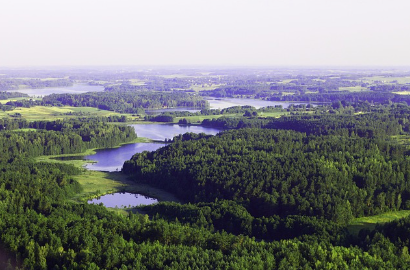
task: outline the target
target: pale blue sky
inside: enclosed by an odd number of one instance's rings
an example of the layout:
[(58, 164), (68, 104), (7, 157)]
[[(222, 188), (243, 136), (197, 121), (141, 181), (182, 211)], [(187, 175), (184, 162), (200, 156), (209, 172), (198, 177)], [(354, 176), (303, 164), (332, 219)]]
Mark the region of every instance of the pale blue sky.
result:
[(0, 66), (33, 65), (267, 65), (271, 66), (286, 65), (387, 65), (410, 65), (410, 0), (379, 1), (375, 0), (243, 0), (98, 0), (0, 0)]

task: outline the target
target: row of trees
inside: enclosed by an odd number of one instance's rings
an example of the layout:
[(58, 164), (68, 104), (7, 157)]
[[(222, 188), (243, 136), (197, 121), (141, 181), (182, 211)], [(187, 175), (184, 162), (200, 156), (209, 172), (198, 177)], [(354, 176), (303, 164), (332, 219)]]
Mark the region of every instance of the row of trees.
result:
[(84, 106), (89, 107), (93, 107), (105, 110), (110, 110), (123, 113), (136, 113), (141, 114), (145, 112), (145, 109), (152, 109), (174, 107), (185, 107), (206, 108), (209, 104), (200, 97), (195, 95), (179, 92), (164, 93), (152, 92), (137, 92), (128, 91), (124, 92), (107, 92), (76, 94), (53, 94), (46, 96), (40, 101), (29, 100), (9, 101), (7, 105), (18, 107), (45, 106), (71, 106), (80, 107)]
[(66, 87), (71, 86), (73, 85), (72, 81), (65, 79), (46, 80), (36, 79), (15, 79), (9, 78), (7, 79), (0, 79), (0, 90), (15, 90), (23, 88), (35, 88), (56, 87)]

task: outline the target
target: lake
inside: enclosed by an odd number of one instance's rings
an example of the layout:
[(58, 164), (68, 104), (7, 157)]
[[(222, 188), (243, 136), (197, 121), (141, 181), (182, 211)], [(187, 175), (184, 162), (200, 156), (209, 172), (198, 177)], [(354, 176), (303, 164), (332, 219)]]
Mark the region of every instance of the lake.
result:
[(145, 110), (146, 114), (152, 115), (159, 114), (165, 112), (171, 112), (182, 111), (186, 111), (194, 113), (196, 112), (200, 112), (200, 109), (188, 107), (178, 107), (180, 108), (175, 108), (161, 109), (149, 110)]
[(210, 105), (211, 110), (212, 109), (223, 109), (234, 106), (243, 106), (247, 105), (252, 106), (258, 109), (262, 107), (281, 105), (282, 105), (283, 109), (288, 107), (292, 104), (295, 105), (304, 104), (308, 104), (310, 103), (299, 102), (301, 103), (287, 102), (283, 102), (269, 101), (256, 99), (252, 99), (230, 98), (213, 98), (211, 99), (207, 99)]
[(131, 125), (135, 130), (139, 138), (140, 137), (144, 137), (149, 138), (155, 140), (165, 141), (165, 139), (171, 139), (175, 136), (189, 132), (196, 133), (203, 133), (211, 135), (214, 135), (222, 131), (222, 130), (214, 128), (210, 128), (201, 126), (183, 125), (173, 124), (134, 124), (136, 125)]
[(99, 92), (104, 91), (104, 86), (100, 86), (83, 84), (74, 84), (73, 86), (67, 87), (54, 87), (35, 89), (26, 88), (28, 89), (9, 90), (5, 90), (11, 92), (18, 92), (27, 94), (30, 96), (43, 96), (53, 94), (61, 94), (66, 93), (79, 94), (89, 92)]
[[(281, 105), (283, 108), (287, 108), (291, 105), (308, 104), (312, 103), (301, 102), (297, 103), (298, 102), (284, 102), (270, 101), (255, 99), (228, 98), (206, 98), (206, 99), (210, 105), (210, 109), (223, 109), (235, 106), (243, 106), (247, 105), (252, 106), (258, 109), (262, 107)], [(146, 110), (145, 112), (148, 114), (159, 114), (164, 112), (183, 111), (187, 111), (195, 113), (201, 110), (197, 108), (187, 107), (185, 108), (170, 108), (166, 109)], [(311, 104), (315, 107), (317, 105)]]
[(109, 148), (97, 150), (95, 155), (90, 155), (83, 157), (87, 160), (97, 161), (94, 163), (87, 163), (84, 167), (90, 170), (105, 171), (113, 172), (114, 171), (120, 171), (125, 161), (130, 159), (134, 154), (143, 152), (144, 151), (154, 151), (161, 147), (165, 146), (165, 143), (135, 143), (131, 144), (125, 144), (117, 148)]
[(124, 192), (118, 192), (120, 193), (107, 194), (95, 199), (87, 201), (92, 204), (98, 204), (102, 203), (104, 206), (113, 208), (117, 207), (119, 208), (128, 207), (132, 207), (142, 205), (147, 205), (152, 204), (158, 202), (158, 200), (154, 198), (149, 197), (139, 194), (130, 193)]
[[(130, 159), (136, 153), (140, 153), (144, 151), (154, 151), (166, 145), (165, 143), (135, 143), (131, 144), (125, 144), (117, 148), (110, 148), (97, 150), (96, 154), (83, 157), (88, 160), (96, 161), (96, 163), (89, 163), (85, 165), (86, 169), (101, 171), (107, 171), (112, 172), (121, 170), (124, 162)], [(188, 132), (209, 134), (214, 135), (221, 131), (218, 129), (199, 126), (182, 126), (175, 124), (140, 124), (136, 125), (131, 125), (136, 131), (138, 137), (145, 137), (150, 139), (163, 141), (166, 139), (172, 139), (174, 136)]]

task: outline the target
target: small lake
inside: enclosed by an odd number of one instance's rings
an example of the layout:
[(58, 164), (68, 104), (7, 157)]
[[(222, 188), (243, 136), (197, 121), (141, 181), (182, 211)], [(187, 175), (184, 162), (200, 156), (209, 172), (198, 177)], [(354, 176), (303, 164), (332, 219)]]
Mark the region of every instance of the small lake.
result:
[[(143, 152), (144, 151), (154, 151), (166, 145), (165, 143), (134, 143), (132, 144), (125, 144), (117, 148), (109, 148), (97, 150), (96, 154), (85, 156), (84, 159), (94, 161), (96, 163), (89, 163), (85, 165), (85, 168), (92, 170), (113, 172), (114, 171), (120, 171), (125, 161), (130, 159), (134, 154)], [(138, 137), (145, 137), (150, 139), (163, 141), (166, 139), (171, 139), (175, 136), (188, 132), (209, 134), (210, 135), (214, 135), (221, 131), (220, 129), (210, 128), (199, 126), (186, 126), (174, 124), (139, 124), (135, 125), (131, 125), (136, 131)]]
[(184, 108), (185, 107), (181, 107), (179, 108), (174, 108), (162, 109), (148, 110), (144, 111), (146, 112), (146, 114), (152, 115), (159, 114), (165, 112), (185, 111), (191, 112), (193, 113), (202, 111), (200, 109), (188, 107)]
[(12, 92), (18, 92), (27, 94), (30, 96), (43, 96), (53, 94), (61, 94), (66, 93), (79, 94), (89, 92), (100, 92), (104, 91), (104, 86), (93, 85), (81, 84), (74, 84), (73, 86), (67, 87), (51, 87), (47, 88), (31, 89), (32, 88), (13, 90), (7, 90), (5, 91)]
[(281, 105), (282, 105), (283, 108), (286, 108), (293, 104), (294, 105), (304, 104), (308, 104), (310, 103), (302, 102), (298, 103), (290, 102), (282, 102), (270, 101), (254, 99), (229, 98), (213, 98), (211, 99), (207, 99), (210, 105), (211, 110), (212, 109), (222, 109), (234, 106), (243, 106), (247, 105), (252, 106), (258, 109), (262, 107)]
[(168, 124), (134, 124), (136, 125), (131, 125), (135, 130), (139, 138), (140, 137), (144, 137), (149, 138), (153, 140), (159, 140), (163, 141), (166, 139), (171, 139), (175, 136), (189, 132), (196, 133), (204, 133), (210, 135), (214, 135), (222, 131), (222, 130), (214, 128), (210, 128), (201, 126), (188, 125)]
[(128, 207), (132, 207), (142, 205), (149, 205), (158, 202), (158, 200), (154, 198), (148, 197), (140, 194), (136, 194), (124, 192), (119, 193), (107, 194), (95, 199), (88, 201), (88, 203), (93, 204), (98, 204), (102, 203), (104, 206), (112, 208), (118, 207), (119, 208)]
[(165, 143), (135, 143), (131, 144), (125, 144), (117, 148), (109, 148), (97, 150), (96, 153), (97, 154), (85, 156), (84, 159), (89, 160), (96, 161), (96, 163), (87, 163), (84, 167), (90, 170), (105, 171), (113, 172), (114, 171), (120, 171), (125, 161), (130, 159), (134, 154), (143, 152), (144, 151), (154, 151), (161, 147), (165, 146)]

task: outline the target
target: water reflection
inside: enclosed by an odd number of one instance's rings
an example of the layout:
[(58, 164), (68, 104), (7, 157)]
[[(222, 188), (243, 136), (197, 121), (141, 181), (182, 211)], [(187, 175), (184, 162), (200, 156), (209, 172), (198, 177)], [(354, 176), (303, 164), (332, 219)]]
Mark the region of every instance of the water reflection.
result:
[(113, 208), (117, 207), (119, 208), (128, 207), (132, 207), (142, 205), (149, 205), (158, 202), (158, 200), (144, 195), (125, 192), (121, 192), (119, 193), (107, 194), (95, 199), (88, 201), (88, 203), (93, 204), (98, 204), (102, 203), (104, 206)]
[(100, 92), (104, 90), (104, 86), (99, 86), (83, 84), (74, 84), (73, 86), (67, 87), (53, 87), (37, 89), (29, 89), (7, 90), (5, 91), (14, 92), (18, 92), (27, 94), (30, 96), (44, 96), (52, 94), (62, 94), (66, 93), (75, 94), (79, 94), (89, 92)]
[(158, 140), (163, 141), (166, 139), (171, 139), (175, 136), (189, 132), (196, 133), (204, 133), (210, 135), (214, 135), (222, 131), (220, 129), (204, 127), (202, 126), (187, 125), (167, 124), (138, 124), (136, 125), (131, 125), (135, 130), (139, 137), (144, 137), (149, 138), (153, 140)]
[(85, 159), (90, 160), (96, 161), (96, 163), (89, 163), (85, 165), (86, 168), (92, 170), (113, 172), (114, 171), (120, 171), (125, 161), (130, 159), (134, 154), (143, 152), (144, 151), (154, 151), (161, 147), (167, 145), (163, 143), (135, 143), (133, 144), (126, 144), (121, 146), (117, 148), (109, 148), (97, 150), (95, 155), (85, 156)]
[(262, 107), (281, 105), (282, 105), (283, 108), (288, 108), (291, 104), (295, 105), (304, 104), (310, 104), (308, 103), (302, 102), (298, 103), (290, 102), (284, 102), (270, 101), (254, 99), (229, 98), (211, 98), (206, 100), (210, 103), (210, 109), (222, 109), (234, 106), (243, 106), (247, 105), (252, 106), (258, 109)]

